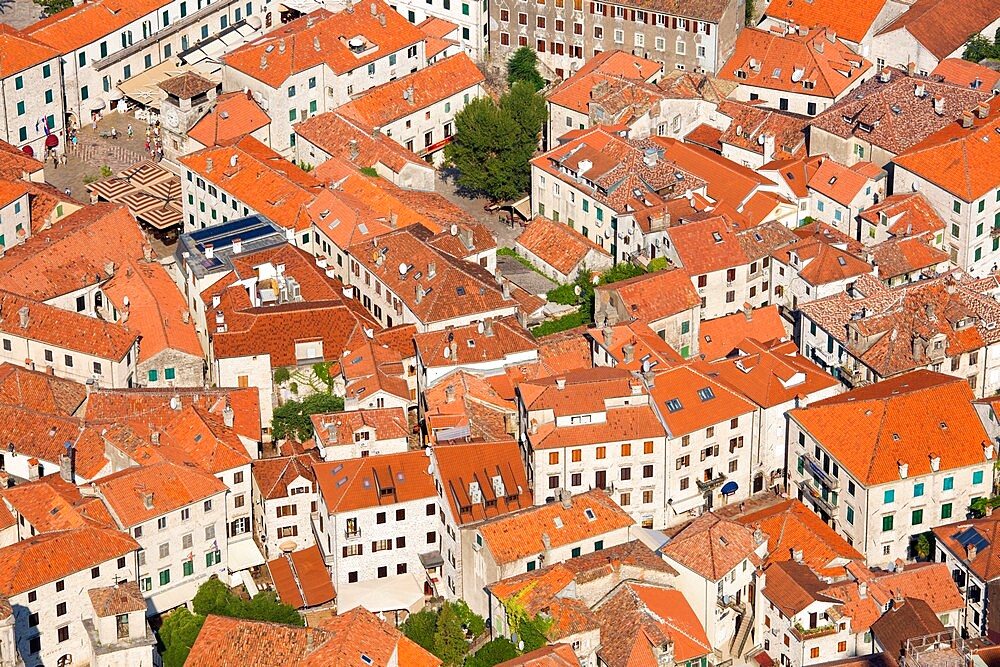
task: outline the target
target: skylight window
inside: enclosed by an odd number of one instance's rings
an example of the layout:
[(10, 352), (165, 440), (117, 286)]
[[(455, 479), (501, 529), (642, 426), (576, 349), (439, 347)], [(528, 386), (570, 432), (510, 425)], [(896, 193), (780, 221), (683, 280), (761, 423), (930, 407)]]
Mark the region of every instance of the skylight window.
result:
[(670, 413), (676, 412), (682, 409), (682, 405), (679, 399), (675, 398), (667, 401), (665, 405)]
[(466, 293), (465, 288), (462, 286), (458, 286), (457, 288), (456, 286), (456, 291), (459, 296), (464, 296)]
[(475, 340), (471, 339), (467, 339), (467, 344), (468, 348), (475, 348), (476, 345)]
[(584, 512), (586, 517), (589, 521), (593, 521), (596, 520), (596, 516), (592, 509), (588, 508), (584, 510)]
[(713, 239), (715, 243), (721, 243), (723, 239), (722, 238), (721, 234), (718, 232), (713, 232), (712, 235)]
[(839, 265), (843, 267), (846, 266), (846, 260), (842, 257), (837, 257)]
[(698, 392), (699, 397), (703, 402), (711, 400), (715, 398), (713, 390), (709, 387), (704, 387), (706, 388), (699, 389)]
[(772, 73), (772, 77), (776, 79), (780, 78), (781, 72), (781, 68), (775, 68)]
[(562, 528), (564, 524), (563, 523), (562, 518), (557, 516), (555, 517), (554, 518), (554, 523), (557, 529), (558, 528)]

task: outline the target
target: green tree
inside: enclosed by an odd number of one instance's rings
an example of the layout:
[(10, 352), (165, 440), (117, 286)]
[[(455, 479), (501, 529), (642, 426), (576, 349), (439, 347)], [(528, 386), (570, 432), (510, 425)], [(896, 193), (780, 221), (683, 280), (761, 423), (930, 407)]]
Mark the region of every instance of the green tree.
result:
[(464, 658), (468, 648), (464, 633), (461, 626), (461, 622), (455, 610), (449, 602), (444, 603), (438, 616), (433, 645), (433, 652), (443, 663), (444, 667), (453, 667), (462, 664)]
[(485, 620), (480, 616), (473, 612), (464, 600), (458, 600), (451, 604), (457, 615), (461, 623), (472, 637), (477, 637), (485, 632)]
[(332, 390), (334, 379), (331, 375), (330, 368), (332, 362), (320, 362), (313, 365), (312, 368), (314, 373), (327, 387), (327, 392), (333, 391)]
[(754, 0), (746, 0), (745, 5), (745, 22), (746, 26), (751, 26), (755, 25), (755, 11)]
[(534, 51), (530, 47), (524, 46), (513, 53), (507, 64), (508, 76), (508, 83), (512, 86), (519, 81), (528, 83), (537, 91), (544, 87), (545, 83), (537, 68), (537, 57)]
[(205, 617), (199, 614), (193, 614), (185, 607), (181, 606), (170, 613), (164, 621), (159, 631), (159, 636), (162, 647), (161, 653), (163, 660), (164, 667), (183, 667), (190, 651), (205, 621)]
[(500, 105), (501, 112), (507, 115), (513, 120), (517, 130), (516, 134), (508, 138), (511, 144), (510, 148), (513, 152), (512, 159), (517, 168), (512, 175), (515, 187), (521, 192), (527, 192), (530, 188), (530, 160), (538, 148), (540, 134), (547, 116), (546, 101), (529, 82), (516, 82), (510, 91), (501, 98)]
[(427, 650), (433, 652), (435, 635), (438, 616), (436, 612), (430, 609), (424, 609), (416, 613), (409, 615), (402, 627), (404, 634), (411, 640)]
[(280, 602), (276, 594), (272, 591), (261, 591), (248, 602), (241, 601), (242, 618), (300, 626), (304, 624), (302, 618), (296, 610), (291, 606)]
[(73, 6), (73, 0), (34, 0), (44, 11), (47, 16), (51, 16), (63, 10)]
[(301, 401), (291, 400), (274, 410), (272, 422), (272, 436), (274, 440), (286, 438), (295, 438), (300, 441), (305, 441), (313, 436), (313, 427), (310, 416), (314, 414), (342, 411), (344, 407), (344, 402), (343, 398), (324, 393), (317, 393), (309, 396)]
[(932, 537), (926, 532), (920, 534), (915, 541), (914, 547), (914, 551), (917, 557), (922, 560), (926, 560), (931, 555), (932, 547)]
[(483, 646), (474, 654), (467, 657), (465, 661), (465, 667), (491, 667), (512, 659), (518, 657), (519, 652), (516, 646), (506, 638), (501, 637), (491, 641)]
[(227, 585), (215, 576), (206, 581), (200, 586), (193, 599), (192, 604), (195, 613), (204, 616), (211, 614), (230, 617), (238, 616), (241, 610), (234, 603), (240, 601), (231, 591)]
[(519, 136), (519, 129), (513, 119), (503, 111), (488, 97), (480, 97), (470, 102), (455, 117), (455, 139), (445, 147), (446, 161), (458, 170), (457, 184), (471, 193), (482, 194), (494, 201), (509, 200), (517, 197), (525, 191), (524, 182), (530, 178), (530, 168), (519, 151), (513, 149), (510, 137)]
[(290, 380), (291, 376), (289, 369), (285, 367), (278, 367), (274, 372), (274, 382), (277, 384), (281, 384)]
[(979, 33), (970, 36), (967, 41), (965, 50), (962, 57), (965, 60), (977, 63), (985, 59), (996, 59), (1000, 58), (1000, 29), (998, 29), (992, 40)]

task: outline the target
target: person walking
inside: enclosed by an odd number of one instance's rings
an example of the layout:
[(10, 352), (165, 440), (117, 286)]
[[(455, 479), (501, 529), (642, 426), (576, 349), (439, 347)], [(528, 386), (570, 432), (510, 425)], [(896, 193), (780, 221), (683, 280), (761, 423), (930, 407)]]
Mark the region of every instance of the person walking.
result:
[(52, 151), (51, 155), (53, 163), (54, 169), (54, 170), (58, 170), (59, 158), (55, 151)]
[(114, 141), (118, 139), (117, 130), (114, 126), (111, 129), (111, 137)]
[(127, 135), (130, 140), (133, 138), (133, 129), (131, 124), (130, 123), (127, 127)]

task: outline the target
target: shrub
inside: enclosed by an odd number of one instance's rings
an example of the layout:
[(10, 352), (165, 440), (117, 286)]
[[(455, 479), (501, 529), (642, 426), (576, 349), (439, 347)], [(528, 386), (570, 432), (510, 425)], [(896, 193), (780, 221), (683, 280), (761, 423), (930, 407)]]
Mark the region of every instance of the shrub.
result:
[(474, 654), (466, 658), (465, 667), (492, 667), (499, 664), (517, 657), (519, 652), (516, 646), (506, 638), (501, 637), (493, 640), (483, 646)]
[(291, 374), (288, 368), (280, 367), (274, 371), (274, 382), (277, 384), (281, 384), (290, 380)]

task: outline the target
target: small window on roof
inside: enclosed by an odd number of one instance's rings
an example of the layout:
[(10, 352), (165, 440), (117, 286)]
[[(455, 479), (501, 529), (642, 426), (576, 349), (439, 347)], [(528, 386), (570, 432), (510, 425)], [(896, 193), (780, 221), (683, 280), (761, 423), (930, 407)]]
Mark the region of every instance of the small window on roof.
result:
[(557, 529), (558, 528), (562, 528), (564, 524), (563, 523), (562, 518), (557, 516), (555, 517), (554, 518), (554, 523)]
[(713, 390), (709, 386), (698, 390), (698, 394), (700, 398), (703, 402), (715, 398)]
[(588, 508), (584, 511), (586, 517), (589, 521), (593, 521), (596, 520), (596, 516), (592, 509)]
[(678, 411), (682, 409), (682, 405), (679, 399), (676, 398), (668, 400), (665, 404), (669, 412), (673, 413)]
[(476, 345), (474, 340), (472, 339), (468, 339), (467, 342), (467, 346), (470, 348), (474, 348)]
[(460, 296), (464, 296), (466, 293), (465, 289), (463, 286), (460, 286), (456, 287), (457, 294)]
[(722, 238), (721, 234), (718, 232), (713, 232), (712, 235), (713, 239), (715, 243), (721, 243), (723, 239)]
[(781, 72), (781, 68), (776, 68), (773, 70), (772, 77), (776, 79), (780, 78)]

